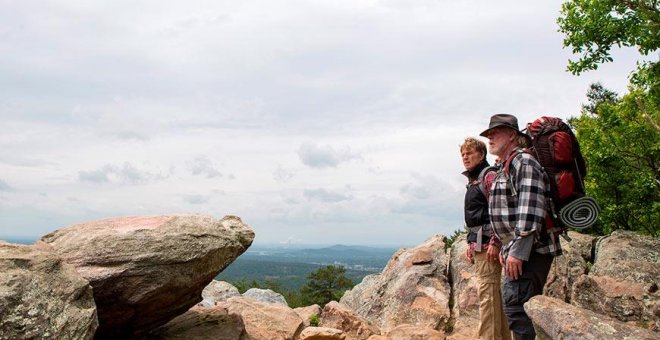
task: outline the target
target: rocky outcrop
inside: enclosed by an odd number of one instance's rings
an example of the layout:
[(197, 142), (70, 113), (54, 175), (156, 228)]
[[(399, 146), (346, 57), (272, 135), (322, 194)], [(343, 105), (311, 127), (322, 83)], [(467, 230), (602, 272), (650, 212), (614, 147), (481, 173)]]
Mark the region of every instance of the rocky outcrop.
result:
[(200, 340), (248, 340), (246, 330), (240, 315), (230, 313), (224, 308), (204, 308), (199, 306), (195, 306), (185, 313), (175, 318), (166, 324), (151, 332), (147, 338), (157, 340), (187, 340), (191, 339)]
[(268, 303), (275, 303), (284, 305), (289, 306), (285, 299), (282, 295), (269, 289), (251, 288), (241, 295), (248, 298), (258, 301)]
[(525, 304), (525, 311), (533, 321), (541, 339), (554, 339), (575, 340), (592, 339), (596, 340), (605, 339), (634, 339), (645, 340), (658, 339), (658, 334), (648, 330), (632, 326), (611, 318), (595, 313), (591, 311), (573, 306), (558, 299), (545, 296), (535, 296)]
[(261, 302), (243, 297), (234, 297), (225, 301), (219, 302), (211, 309), (221, 308), (225, 309), (231, 314), (239, 315), (245, 326), (246, 333), (249, 339), (254, 340), (292, 340), (297, 338), (304, 328), (302, 319), (289, 307), (281, 304)]
[(631, 232), (615, 231), (609, 236), (599, 240), (596, 251), (596, 260), (589, 274), (580, 276), (573, 286), (571, 303), (577, 306), (627, 322), (632, 322), (639, 326), (655, 330), (660, 330), (660, 293), (658, 289), (660, 282), (660, 238), (642, 236)]
[(428, 328), (405, 324), (401, 324), (394, 328), (389, 330), (386, 334), (386, 337), (391, 340), (443, 340), (446, 338), (444, 333), (440, 331), (435, 330)]
[(322, 312), (322, 310), (319, 305), (315, 304), (313, 305), (304, 307), (294, 308), (294, 311), (300, 316), (304, 323), (305, 327), (311, 326), (310, 325), (310, 318), (315, 315), (320, 318), (320, 316)]
[(207, 307), (214, 306), (216, 302), (220, 301), (224, 301), (229, 298), (241, 295), (238, 289), (229, 283), (222, 281), (213, 280), (202, 290), (202, 298), (203, 300), (200, 304)]
[(78, 274), (73, 267), (65, 263), (48, 247), (44, 245), (31, 246), (11, 244), (0, 241), (0, 339), (92, 339), (98, 324), (95, 305), (89, 283)]
[(592, 236), (571, 231), (569, 231), (568, 235), (572, 241), (567, 242), (562, 238), (561, 243), (563, 252), (562, 256), (556, 257), (549, 272), (544, 291), (544, 295), (554, 297), (570, 303), (573, 292), (573, 286), (583, 274), (587, 274), (590, 263), (593, 263), (592, 250), (596, 239)]
[(467, 248), (467, 244), (466, 240), (467, 234), (462, 234), (456, 238), (452, 245), (450, 252), (451, 257), (449, 269), (451, 277), (453, 300), (452, 316), (454, 320), (452, 338), (461, 339), (474, 339), (478, 338), (478, 327), (474, 327), (479, 324), (479, 311), (478, 280), (474, 265), (466, 258), (465, 253)]
[(249, 247), (254, 237), (254, 232), (237, 217), (228, 216), (220, 220), (205, 215), (173, 215), (169, 216), (115, 218), (84, 223), (58, 230), (40, 239), (49, 245), (68, 263), (72, 264), (81, 275), (91, 283), (98, 311), (99, 325), (96, 338), (122, 338), (139, 337), (186, 311), (201, 300), (201, 291), (216, 275)]
[(346, 338), (342, 331), (337, 329), (324, 327), (306, 327), (302, 332), (300, 336), (300, 340), (345, 340)]
[(401, 324), (411, 324), (434, 329), (443, 329), (449, 321), (451, 314), (449, 305), (451, 290), (447, 276), (448, 256), (445, 252), (445, 236), (438, 235), (430, 238), (422, 244), (414, 248), (401, 250), (392, 257), (381, 274), (369, 276), (353, 289), (345, 293), (340, 302), (347, 306), (379, 328), (385, 330), (396, 327)]
[(325, 305), (321, 315), (320, 326), (323, 327), (339, 329), (344, 332), (347, 340), (364, 340), (375, 334), (379, 334), (378, 328), (370, 324), (370, 322), (362, 317), (346, 306), (335, 301), (332, 301)]

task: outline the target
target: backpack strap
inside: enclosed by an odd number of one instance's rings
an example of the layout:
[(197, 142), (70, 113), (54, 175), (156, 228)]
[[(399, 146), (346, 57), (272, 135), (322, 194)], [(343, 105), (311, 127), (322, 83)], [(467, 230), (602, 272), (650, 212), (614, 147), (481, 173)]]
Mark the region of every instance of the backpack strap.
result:
[(495, 175), (497, 170), (497, 166), (488, 166), (482, 169), (477, 178), (477, 181), (475, 182), (478, 186), (483, 195), (488, 199), (490, 195), (490, 191), (492, 182), (495, 177), (491, 175)]

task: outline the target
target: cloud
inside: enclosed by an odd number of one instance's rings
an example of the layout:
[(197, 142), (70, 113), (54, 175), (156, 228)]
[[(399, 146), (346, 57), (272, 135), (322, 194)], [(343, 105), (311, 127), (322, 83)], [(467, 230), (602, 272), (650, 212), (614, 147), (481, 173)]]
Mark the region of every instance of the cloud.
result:
[(100, 169), (87, 171), (78, 171), (78, 178), (80, 181), (100, 184), (105, 183), (136, 184), (142, 184), (154, 179), (159, 179), (163, 176), (153, 174), (146, 171), (141, 170), (137, 168), (129, 162), (125, 162), (122, 166), (118, 166), (107, 164)]
[(210, 200), (210, 196), (200, 195), (185, 195), (183, 198), (185, 202), (197, 205), (206, 203)]
[(305, 190), (303, 194), (306, 198), (320, 201), (325, 202), (331, 203), (344, 201), (353, 199), (351, 195), (347, 195), (339, 192), (335, 192), (329, 191), (325, 189), (311, 189), (309, 190)]
[(199, 156), (191, 162), (190, 167), (192, 174), (196, 176), (205, 176), (208, 178), (222, 177), (223, 175), (216, 169), (211, 161), (207, 158), (203, 156)]
[(273, 179), (277, 181), (282, 183), (287, 182), (293, 178), (294, 177), (294, 173), (284, 168), (283, 168), (279, 163), (277, 167), (273, 172)]
[(0, 191), (11, 191), (12, 189), (6, 182), (1, 179), (0, 180)]
[(356, 159), (362, 159), (362, 155), (352, 152), (350, 148), (346, 147), (340, 150), (334, 150), (330, 145), (318, 146), (316, 144), (307, 142), (309, 143), (303, 143), (298, 150), (298, 155), (303, 164), (313, 168), (321, 168), (336, 167), (341, 163)]

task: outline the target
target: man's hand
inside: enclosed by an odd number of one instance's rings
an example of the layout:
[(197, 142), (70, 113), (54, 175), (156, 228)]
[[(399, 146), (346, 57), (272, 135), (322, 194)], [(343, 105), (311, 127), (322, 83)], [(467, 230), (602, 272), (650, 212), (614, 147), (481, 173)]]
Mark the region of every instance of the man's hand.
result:
[(491, 245), (488, 246), (487, 253), (487, 261), (490, 262), (494, 262), (498, 261), (498, 258), (500, 250), (496, 245), (491, 244)]
[(506, 262), (505, 271), (507, 276), (514, 280), (516, 280), (521, 277), (522, 273), (522, 269), (523, 261), (510, 255), (506, 258)]

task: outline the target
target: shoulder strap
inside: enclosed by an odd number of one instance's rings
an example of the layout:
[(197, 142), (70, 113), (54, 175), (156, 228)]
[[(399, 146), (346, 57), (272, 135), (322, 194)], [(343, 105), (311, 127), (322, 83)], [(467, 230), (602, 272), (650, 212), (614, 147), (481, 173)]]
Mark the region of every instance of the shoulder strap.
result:
[(489, 172), (491, 172), (495, 173), (498, 167), (494, 166), (488, 166), (483, 169), (482, 169), (477, 178), (478, 178), (477, 183), (482, 194), (488, 199), (490, 194), (490, 189), (492, 181), (492, 177), (488, 178), (485, 176), (487, 176)]

